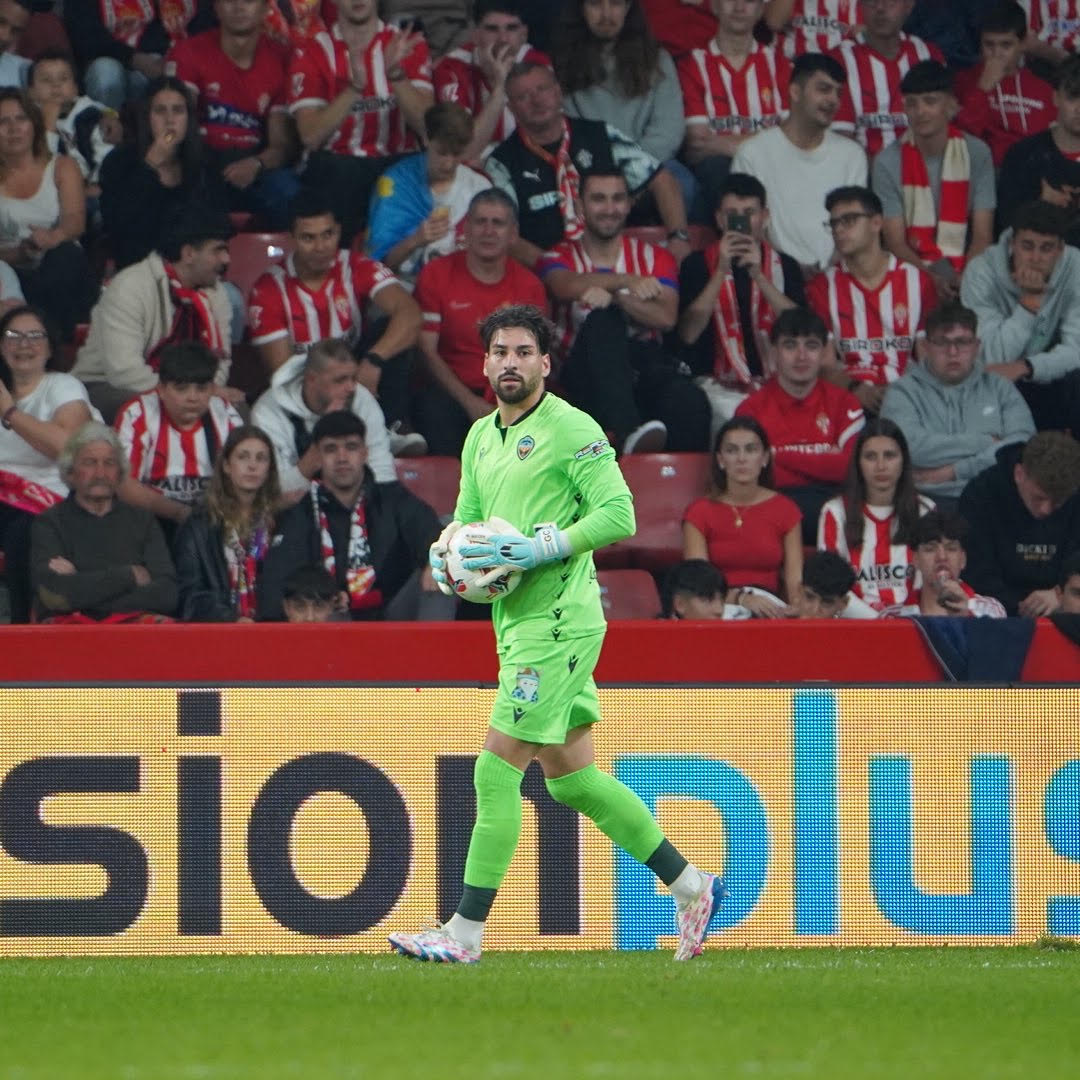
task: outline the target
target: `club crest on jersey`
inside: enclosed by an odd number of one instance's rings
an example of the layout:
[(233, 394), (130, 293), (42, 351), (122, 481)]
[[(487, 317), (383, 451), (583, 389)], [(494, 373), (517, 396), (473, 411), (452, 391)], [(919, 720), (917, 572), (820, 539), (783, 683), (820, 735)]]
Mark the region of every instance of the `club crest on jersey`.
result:
[(517, 455), (522, 462), (529, 456), (535, 447), (535, 441), (532, 436), (526, 435), (519, 440), (516, 449)]
[(345, 322), (349, 321), (349, 317), (350, 311), (348, 298), (339, 294), (334, 300), (334, 304), (340, 318)]
[(513, 700), (534, 704), (539, 702), (539, 694), (540, 672), (531, 666), (517, 669), (515, 681), (515, 687), (510, 696)]
[(610, 445), (607, 439), (601, 439), (593, 442), (582, 448), (574, 454), (575, 460), (580, 460), (591, 457), (596, 457), (602, 454)]
[(830, 423), (828, 415), (824, 413), (819, 413), (816, 418), (815, 422), (817, 427), (823, 434), (827, 434), (830, 427)]
[(901, 303), (894, 306), (895, 323), (897, 327), (907, 322), (908, 316), (908, 311), (907, 306)]

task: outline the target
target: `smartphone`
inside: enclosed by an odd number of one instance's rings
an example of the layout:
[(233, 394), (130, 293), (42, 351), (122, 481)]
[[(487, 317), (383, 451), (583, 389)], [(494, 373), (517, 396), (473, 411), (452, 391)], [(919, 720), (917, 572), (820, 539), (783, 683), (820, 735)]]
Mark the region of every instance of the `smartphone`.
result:
[(726, 231), (735, 232), (747, 235), (751, 235), (751, 219), (749, 214), (734, 212), (728, 212), (725, 225)]

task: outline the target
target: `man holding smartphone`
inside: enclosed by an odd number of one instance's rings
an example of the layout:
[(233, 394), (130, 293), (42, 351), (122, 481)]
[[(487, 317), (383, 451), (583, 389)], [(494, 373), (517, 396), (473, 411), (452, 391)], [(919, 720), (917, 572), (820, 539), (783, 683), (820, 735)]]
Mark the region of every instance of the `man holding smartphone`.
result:
[(756, 177), (732, 172), (721, 189), (713, 218), (721, 239), (703, 251), (695, 251), (681, 264), (679, 279), (681, 308), (677, 330), (686, 361), (711, 404), (714, 435), (751, 391), (759, 388), (770, 373), (765, 365), (769, 331), (779, 312), (805, 304), (802, 274), (796, 260), (774, 248), (765, 238), (769, 220), (765, 188)]

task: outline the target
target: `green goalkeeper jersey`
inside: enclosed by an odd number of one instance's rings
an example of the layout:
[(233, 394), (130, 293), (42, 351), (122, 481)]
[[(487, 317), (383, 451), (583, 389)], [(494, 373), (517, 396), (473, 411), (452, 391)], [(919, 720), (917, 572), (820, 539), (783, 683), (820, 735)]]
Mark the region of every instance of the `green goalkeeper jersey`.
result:
[(466, 523), (500, 517), (531, 538), (536, 524), (553, 523), (567, 532), (576, 555), (526, 571), (517, 589), (493, 604), (493, 621), (500, 650), (516, 640), (559, 642), (603, 632), (605, 623), (591, 550), (632, 535), (635, 527), (631, 495), (604, 433), (590, 416), (547, 392), (534, 407), (509, 427), (502, 427), (498, 411), (473, 423), (463, 447), (461, 484), (454, 519)]

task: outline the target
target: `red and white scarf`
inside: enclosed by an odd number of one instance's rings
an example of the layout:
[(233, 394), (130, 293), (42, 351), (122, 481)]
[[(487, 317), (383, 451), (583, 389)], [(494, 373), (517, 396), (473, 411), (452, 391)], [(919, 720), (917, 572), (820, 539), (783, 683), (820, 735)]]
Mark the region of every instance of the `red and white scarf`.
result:
[[(99, 0), (102, 21), (105, 27), (115, 39), (136, 48), (147, 26), (158, 16), (170, 38), (174, 42), (186, 37), (186, 28), (196, 13), (196, 0), (120, 0)], [(78, 0), (84, 4), (88, 0)]]
[[(363, 495), (360, 495), (352, 511), (346, 561), (346, 584), (350, 610), (364, 610), (379, 607), (382, 603), (382, 593), (376, 586), (376, 575), (371, 563), (371, 552), (366, 527), (366, 518)], [(316, 480), (310, 487), (316, 527), (319, 532), (323, 565), (333, 578), (337, 579), (336, 557), (323, 500), (331, 497)]]
[(197, 341), (207, 346), (213, 354), (219, 358), (225, 354), (224, 340), (218, 323), (215, 317), (208, 294), (200, 289), (193, 289), (183, 286), (172, 263), (163, 260), (174, 308), (174, 317), (169, 333), (149, 351), (146, 360), (156, 372), (160, 361), (160, 352), (166, 345), (188, 341)]
[(910, 128), (901, 138), (901, 181), (906, 237), (909, 244), (926, 263), (934, 263), (945, 257), (959, 273), (964, 268), (967, 243), (971, 164), (966, 141), (958, 128), (950, 126), (943, 156), (939, 207), (936, 212), (925, 159), (915, 144)]
[(28, 513), (36, 515), (63, 501), (63, 498), (52, 490), (9, 471), (0, 470), (0, 503)]
[(559, 146), (554, 154), (536, 142), (522, 130), (518, 128), (523, 144), (534, 154), (551, 166), (555, 172), (561, 213), (564, 221), (564, 238), (568, 240), (577, 240), (582, 234), (585, 226), (577, 214), (575, 200), (580, 190), (580, 175), (569, 153), (571, 132), (570, 121), (565, 119), (563, 133)]
[[(733, 273), (728, 269), (712, 314), (715, 333), (714, 376), (722, 382), (731, 382), (733, 377), (740, 384), (750, 386), (754, 377), (747, 357)], [(756, 282), (751, 278), (750, 320), (754, 332), (767, 336), (775, 320), (775, 313)], [(774, 286), (782, 291), (784, 282), (782, 264), (779, 254), (764, 241), (761, 245), (763, 274)], [(707, 270), (710, 278), (715, 274), (720, 259), (720, 246), (717, 242), (704, 250)], [(759, 348), (759, 356), (764, 352)]]
[(234, 527), (225, 541), (225, 555), (229, 578), (230, 600), (239, 618), (254, 618), (256, 611), (256, 581), (258, 565), (264, 558), (268, 547), (268, 529), (261, 523), (252, 532), (246, 545), (241, 541)]

